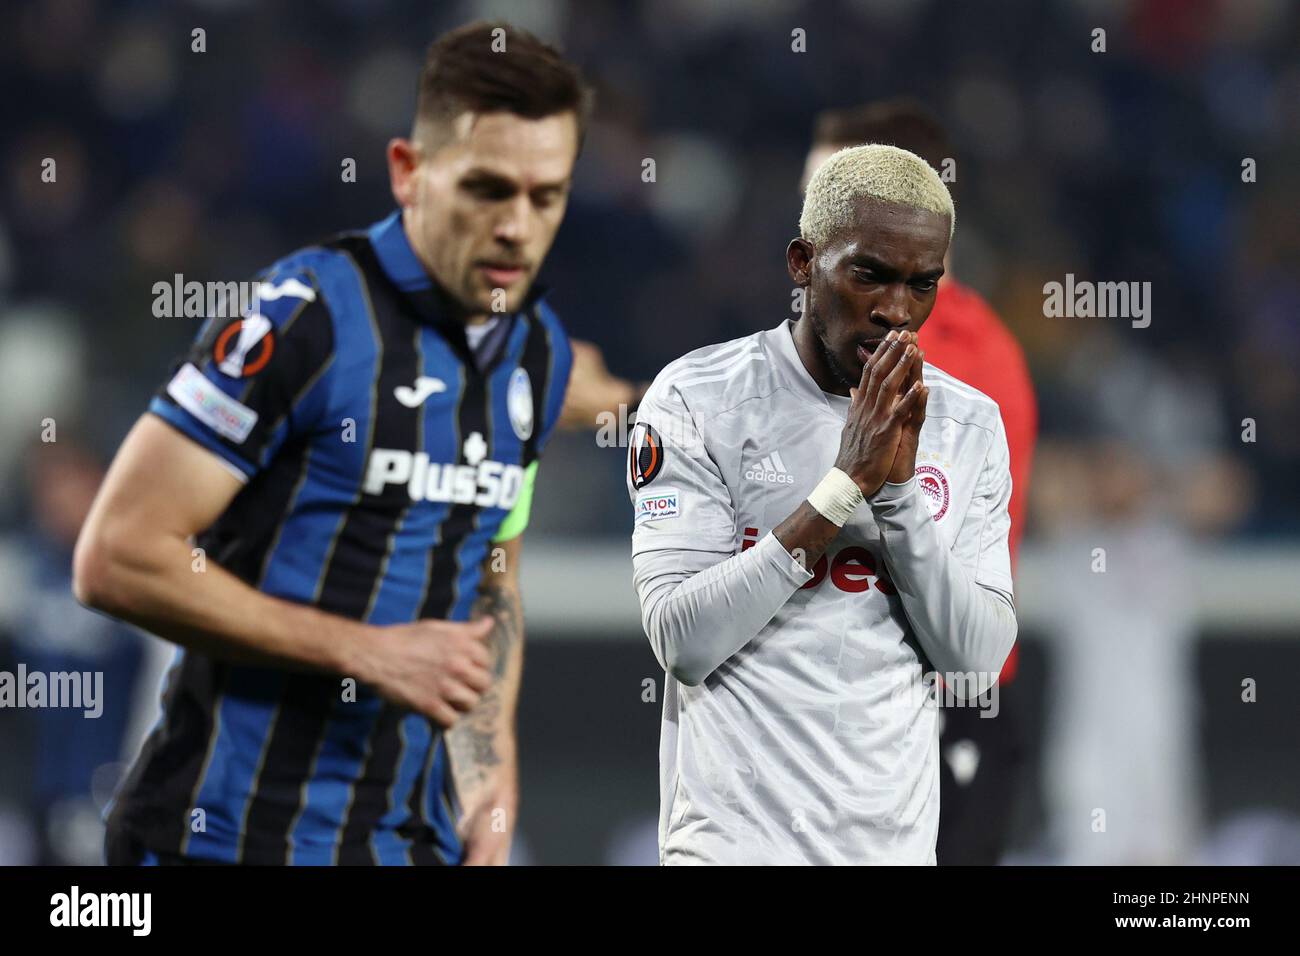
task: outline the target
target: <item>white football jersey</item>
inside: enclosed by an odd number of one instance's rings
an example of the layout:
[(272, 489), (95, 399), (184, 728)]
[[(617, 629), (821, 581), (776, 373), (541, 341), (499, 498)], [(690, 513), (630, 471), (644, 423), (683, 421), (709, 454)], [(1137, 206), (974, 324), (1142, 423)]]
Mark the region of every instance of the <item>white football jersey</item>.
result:
[[(695, 687), (666, 676), (661, 742), (660, 849), (663, 863), (933, 864), (939, 813), (938, 712), (926, 676), (931, 670), (894, 587), (870, 504), (863, 504), (798, 587), (765, 628)], [(636, 512), (632, 551), (641, 603), (666, 573), (688, 577), (754, 545), (794, 512), (834, 464), (850, 400), (822, 392), (797, 356), (789, 320), (774, 329), (690, 353), (662, 371), (640, 407), (630, 458), (629, 490)], [(931, 365), (923, 370), (930, 394), (916, 462), (917, 481), (942, 540), (974, 581), (1012, 599), (1008, 546), (1010, 479), (1006, 440), (998, 408), (990, 398)]]

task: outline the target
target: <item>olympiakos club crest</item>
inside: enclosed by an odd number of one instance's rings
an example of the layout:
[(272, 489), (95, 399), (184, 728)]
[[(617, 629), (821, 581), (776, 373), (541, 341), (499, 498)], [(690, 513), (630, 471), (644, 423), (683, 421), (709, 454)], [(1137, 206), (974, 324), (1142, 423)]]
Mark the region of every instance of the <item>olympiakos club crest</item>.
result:
[(533, 392), (529, 375), (524, 368), (516, 368), (511, 377), (507, 392), (507, 408), (513, 430), (521, 441), (525, 441), (531, 436), (534, 425), (534, 415)]
[(950, 504), (950, 492), (948, 480), (942, 469), (935, 465), (925, 464), (917, 467), (915, 472), (920, 490), (928, 510), (935, 521), (940, 520), (946, 513)]

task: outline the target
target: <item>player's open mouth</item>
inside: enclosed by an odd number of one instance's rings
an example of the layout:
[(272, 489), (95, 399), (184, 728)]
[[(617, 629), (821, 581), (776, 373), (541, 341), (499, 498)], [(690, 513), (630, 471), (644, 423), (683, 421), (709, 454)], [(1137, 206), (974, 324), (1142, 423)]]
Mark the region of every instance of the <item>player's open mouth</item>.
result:
[(883, 338), (877, 338), (868, 340), (860, 341), (856, 350), (857, 358), (865, 364), (868, 359), (883, 342)]
[(525, 276), (526, 270), (523, 266), (511, 265), (502, 265), (491, 263), (479, 263), (478, 268), (489, 280), (496, 287), (503, 287), (511, 285)]

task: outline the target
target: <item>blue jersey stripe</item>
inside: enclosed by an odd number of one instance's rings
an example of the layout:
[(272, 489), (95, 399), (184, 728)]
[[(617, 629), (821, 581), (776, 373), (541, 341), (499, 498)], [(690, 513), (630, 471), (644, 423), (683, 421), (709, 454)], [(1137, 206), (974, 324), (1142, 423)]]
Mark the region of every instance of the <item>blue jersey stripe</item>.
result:
[[(397, 543), (377, 602), (375, 623), (395, 623), (415, 620), (420, 612), (430, 556), (430, 543), (437, 543), (440, 526), (451, 510), (450, 502), (409, 512), (404, 529), (407, 535)], [(458, 400), (464, 389), (464, 368), (445, 341), (431, 327), (423, 327), (420, 334), (421, 374), (441, 380), (447, 389), (424, 404), (422, 448), (433, 462), (455, 461), (459, 452), (457, 413)], [(415, 717), (406, 719), (407, 749), (399, 766), (388, 810), (380, 822), (383, 830), (393, 830), (405, 820), (409, 813), (408, 803), (425, 765), (432, 736), (426, 719)], [(400, 853), (406, 853), (404, 840)]]
[[(329, 450), (313, 463), (303, 488), (304, 496), (315, 504), (311, 509), (295, 510), (270, 564), (263, 589), (273, 594), (290, 587), (296, 600), (315, 600), (333, 544), (346, 518), (347, 508), (361, 493), (360, 487), (332, 488), (327, 476), (341, 474), (364, 476), (374, 412), (367, 400), (344, 407), (331, 406), (332, 417), (338, 424), (338, 439), (323, 446)], [(313, 774), (306, 785), (304, 802), (290, 832), (295, 861), (332, 863), (354, 787), (366, 759), (365, 745), (383, 704), (367, 687), (356, 687), (357, 700), (335, 708), (323, 734)], [(338, 373), (365, 382), (377, 381), (381, 342), (376, 326), (360, 319), (371, 314), (360, 276), (347, 256), (334, 254), (335, 268), (318, 270), (322, 291), (340, 315), (353, 316), (353, 321), (336, 323), (336, 362)], [(322, 508), (316, 503), (333, 500), (336, 508)]]
[[(223, 811), (238, 809), (238, 818), (233, 821), (234, 840), (227, 844), (228, 835), (222, 835), (221, 845), (205, 852), (207, 839), (191, 836), (189, 853), (233, 859), (256, 788), (255, 781), (279, 710), (271, 695), (240, 694), (246, 680), (264, 681), (268, 672), (258, 670), (245, 677), (241, 668), (232, 672), (232, 685), (222, 698), (213, 757), (199, 786), (199, 806), (220, 805)], [(343, 517), (318, 509), (299, 510), (291, 505), (291, 515), (267, 564), (260, 588), (267, 593), (303, 602), (313, 602), (334, 535)], [(323, 252), (316, 264), (317, 277), (327, 298), (342, 314), (366, 315), (359, 277), (343, 255)], [(368, 322), (335, 323), (336, 353), (358, 363), (370, 359), (369, 380), (373, 380), (377, 345)], [(297, 496), (318, 499), (321, 470), (335, 464), (317, 449), (309, 451), (307, 474)], [(333, 446), (332, 453), (344, 457), (350, 452), (363, 457), (368, 442), (363, 440), (351, 443), (340, 441)], [(356, 425), (357, 436), (363, 439), (371, 422), (365, 412)], [(314, 781), (308, 786), (328, 786), (328, 767), (323, 779)], [(334, 769), (353, 779), (355, 767)], [(219, 814), (214, 836), (228, 823)], [(331, 721), (331, 727), (345, 722)], [(232, 707), (232, 695), (238, 704)]]
[(267, 730), (280, 706), (279, 699), (284, 673), (262, 669), (228, 666), (226, 684), (221, 690), (216, 707), (211, 755), (199, 784), (193, 810), (202, 811), (203, 829), (191, 829), (180, 853), (236, 863), (243, 822), (244, 797), (253, 780), (263, 753)]
[(396, 829), (410, 816), (409, 799), (423, 769), (434, 737), (428, 719), (410, 713), (403, 720), (401, 725), (405, 746), (402, 760), (399, 764), (389, 811), (383, 817), (377, 830), (374, 844), (381, 863), (385, 865), (404, 865), (408, 863), (409, 841), (399, 835)]
[(431, 785), (426, 787), (425, 799), (427, 817), (437, 837), (437, 842), (449, 864), (458, 865), (463, 858), (463, 847), (456, 833), (454, 808), (447, 808), (444, 792), (443, 783), (450, 771), (445, 740), (439, 738), (429, 778)]

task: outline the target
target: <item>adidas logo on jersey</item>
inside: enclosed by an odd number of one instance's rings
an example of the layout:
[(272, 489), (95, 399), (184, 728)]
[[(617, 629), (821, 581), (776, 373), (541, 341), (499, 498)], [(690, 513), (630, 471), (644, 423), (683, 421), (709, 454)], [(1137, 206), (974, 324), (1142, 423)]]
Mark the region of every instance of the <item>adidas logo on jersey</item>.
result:
[(794, 483), (794, 477), (789, 473), (780, 456), (780, 452), (774, 452), (761, 459), (757, 468), (753, 468), (744, 472), (744, 479), (770, 483), (789, 484)]

